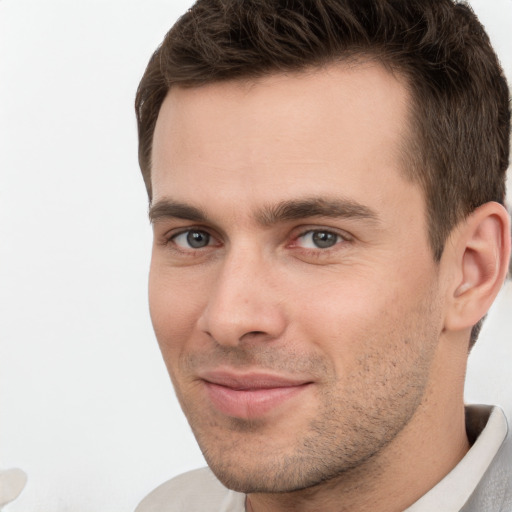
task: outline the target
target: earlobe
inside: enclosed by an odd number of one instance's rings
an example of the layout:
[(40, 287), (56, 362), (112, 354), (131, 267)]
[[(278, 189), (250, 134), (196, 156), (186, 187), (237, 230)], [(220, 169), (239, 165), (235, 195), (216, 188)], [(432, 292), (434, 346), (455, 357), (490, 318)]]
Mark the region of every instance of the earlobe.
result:
[(506, 209), (500, 204), (493, 202), (489, 202), (476, 209), (454, 232), (453, 248), (455, 252), (453, 260), (455, 265), (459, 267), (456, 273), (457, 279), (453, 284), (445, 327), (450, 330), (462, 330), (470, 328), (485, 316), (493, 301), (501, 288), (507, 274), (510, 254), (510, 220)]

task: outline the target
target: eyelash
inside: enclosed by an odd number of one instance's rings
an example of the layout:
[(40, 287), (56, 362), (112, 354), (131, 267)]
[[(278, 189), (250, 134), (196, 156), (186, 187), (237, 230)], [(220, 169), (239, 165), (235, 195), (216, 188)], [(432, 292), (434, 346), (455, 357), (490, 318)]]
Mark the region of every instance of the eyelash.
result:
[[(309, 228), (300, 230), (296, 235), (292, 235), (292, 241), (287, 243), (284, 247), (291, 248), (295, 248), (310, 256), (319, 257), (326, 256), (334, 251), (339, 250), (338, 246), (350, 241), (353, 239), (346, 232), (342, 233), (332, 229), (324, 228)], [(168, 246), (175, 252), (192, 256), (198, 256), (204, 253), (208, 248), (222, 245), (222, 243), (212, 244), (212, 240), (218, 240), (218, 238), (207, 229), (200, 227), (187, 227), (189, 228), (165, 236), (164, 241), (164, 245)], [(297, 242), (306, 236), (314, 233), (331, 235), (337, 238), (333, 245), (325, 248), (317, 247), (300, 247)], [(194, 233), (203, 233), (209, 237), (208, 244), (203, 247), (194, 248), (192, 247), (185, 248), (180, 246), (176, 243), (176, 239), (183, 235)]]
[(310, 234), (313, 239), (315, 234), (322, 235), (326, 235), (329, 237), (335, 237), (334, 243), (326, 247), (302, 247), (302, 249), (307, 251), (311, 251), (315, 253), (325, 253), (331, 250), (335, 250), (335, 247), (339, 245), (343, 242), (347, 242), (349, 237), (333, 230), (322, 228), (317, 229), (308, 229), (302, 232), (297, 236), (295, 238), (291, 245), (292, 247), (297, 244), (297, 241), (304, 238)]
[[(211, 239), (216, 240), (216, 237), (211, 234), (208, 230), (198, 227), (190, 227), (177, 232), (170, 235), (166, 235), (165, 240), (165, 245), (169, 246), (175, 251), (179, 253), (196, 254), (202, 252), (201, 249), (206, 249), (212, 246)], [(197, 248), (189, 247), (188, 248), (180, 247), (176, 242), (177, 238), (183, 235), (191, 234), (192, 233), (200, 233), (206, 235), (209, 239), (207, 246)]]

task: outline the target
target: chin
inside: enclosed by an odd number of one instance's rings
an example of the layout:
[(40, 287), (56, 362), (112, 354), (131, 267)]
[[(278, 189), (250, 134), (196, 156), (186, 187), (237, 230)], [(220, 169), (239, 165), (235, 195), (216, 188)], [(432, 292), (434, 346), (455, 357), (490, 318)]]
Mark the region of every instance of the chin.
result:
[(207, 451), (203, 452), (210, 468), (222, 484), (229, 489), (246, 494), (257, 493), (290, 493), (312, 488), (338, 478), (354, 469), (358, 464), (348, 463), (342, 460), (331, 461), (332, 465), (326, 465), (324, 460), (306, 453), (296, 453), (289, 457), (278, 451), (274, 451), (272, 455), (251, 457), (248, 453), (237, 456), (236, 451), (228, 449), (230, 453), (228, 457), (224, 456), (214, 457)]

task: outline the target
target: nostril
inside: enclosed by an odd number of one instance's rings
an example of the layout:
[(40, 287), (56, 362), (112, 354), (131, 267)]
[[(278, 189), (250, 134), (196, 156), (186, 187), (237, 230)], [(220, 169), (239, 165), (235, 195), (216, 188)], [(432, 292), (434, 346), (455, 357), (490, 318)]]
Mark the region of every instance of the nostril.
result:
[(262, 331), (249, 331), (240, 337), (240, 341), (248, 341), (255, 338), (260, 338), (264, 336), (266, 337), (270, 336), (266, 332)]

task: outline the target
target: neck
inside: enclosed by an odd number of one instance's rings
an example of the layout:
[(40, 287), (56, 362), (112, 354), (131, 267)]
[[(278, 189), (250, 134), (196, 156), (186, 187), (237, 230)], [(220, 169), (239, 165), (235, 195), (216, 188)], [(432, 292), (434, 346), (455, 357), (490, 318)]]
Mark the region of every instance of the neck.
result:
[[(368, 510), (379, 512), (400, 512), (410, 506), (433, 487), (452, 470), (468, 451), (469, 445), (466, 434), (463, 395), (465, 367), (465, 355), (455, 353), (454, 344), (446, 343), (440, 349), (432, 370), (432, 384), (427, 388), (421, 404), (407, 425), (392, 442), (363, 464), (332, 479), (310, 488), (279, 494), (252, 494), (247, 497), (247, 512), (318, 512), (338, 512)], [(447, 372), (446, 361), (454, 362), (454, 357), (459, 359), (458, 371)]]

